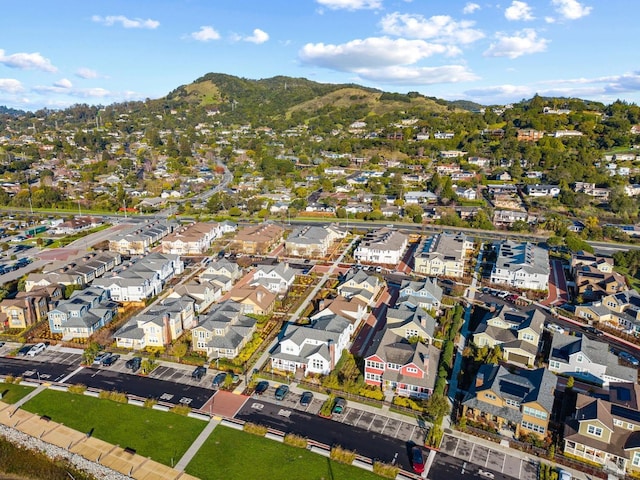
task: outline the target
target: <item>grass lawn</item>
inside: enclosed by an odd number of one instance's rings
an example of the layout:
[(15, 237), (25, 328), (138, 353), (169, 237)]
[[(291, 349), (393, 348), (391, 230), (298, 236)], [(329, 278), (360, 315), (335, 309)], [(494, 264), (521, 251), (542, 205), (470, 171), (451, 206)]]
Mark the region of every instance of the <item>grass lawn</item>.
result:
[(186, 468), (186, 472), (203, 480), (244, 480), (248, 478), (259, 478), (263, 480), (280, 480), (284, 479), (307, 480), (319, 480), (323, 479), (342, 480), (380, 480), (382, 477), (356, 467), (344, 465), (331, 461), (327, 458), (304, 449), (289, 446), (264, 438), (223, 426), (217, 426), (193, 459)]
[(35, 388), (16, 384), (12, 384), (2, 383), (0, 386), (0, 392), (2, 395), (1, 401), (5, 403), (11, 404), (15, 403), (30, 393)]
[(167, 465), (175, 464), (179, 460), (206, 425), (206, 422), (168, 412), (164, 412), (87, 396), (51, 390), (45, 390), (23, 406), (25, 410), (42, 415), (47, 415), (53, 420), (81, 432), (87, 432), (94, 428), (93, 436), (113, 444), (133, 448), (141, 455)]

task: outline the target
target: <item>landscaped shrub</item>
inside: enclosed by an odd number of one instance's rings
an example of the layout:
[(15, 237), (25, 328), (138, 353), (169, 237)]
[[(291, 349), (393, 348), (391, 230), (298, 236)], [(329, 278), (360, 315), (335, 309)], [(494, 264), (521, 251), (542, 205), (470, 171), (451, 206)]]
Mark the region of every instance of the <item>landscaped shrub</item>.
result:
[(12, 375), (9, 375), (5, 377), (4, 382), (8, 384), (11, 384), (18, 383), (20, 382), (16, 382), (16, 378)]
[(243, 430), (246, 432), (259, 436), (265, 436), (268, 430), (269, 429), (265, 426), (256, 424), (250, 422), (244, 423)]
[(331, 415), (332, 411), (334, 403), (335, 403), (335, 397), (332, 393), (325, 401), (321, 407), (320, 412), (319, 410), (319, 415), (326, 417), (332, 416)]
[(414, 400), (410, 398), (405, 397), (401, 397), (395, 396), (392, 402), (396, 405), (404, 407), (409, 408), (416, 411), (423, 411), (424, 409), (419, 403)]
[(174, 406), (170, 408), (170, 411), (174, 413), (179, 415), (186, 416), (191, 412), (191, 408), (187, 405), (181, 404)]
[(82, 384), (76, 384), (68, 387), (68, 392), (76, 394), (82, 394), (87, 390), (87, 386), (86, 386)]
[(330, 459), (339, 463), (348, 464), (348, 465), (352, 464), (356, 457), (356, 452), (344, 449), (340, 446), (333, 446), (330, 452)]
[(290, 433), (285, 435), (284, 439), (284, 443), (288, 445), (300, 448), (307, 448), (308, 440), (304, 437)]
[(99, 392), (99, 398), (104, 399), (108, 399), (118, 403), (128, 403), (128, 398), (126, 394), (122, 392), (112, 391), (104, 391), (104, 390)]
[(399, 472), (399, 466), (392, 465), (377, 461), (374, 461), (373, 466), (373, 472), (378, 475), (385, 478), (395, 479)]
[(361, 387), (357, 394), (364, 397), (373, 399), (378, 400), (384, 400), (384, 394), (380, 388), (376, 387), (369, 386)]
[(156, 399), (151, 398), (147, 398), (144, 402), (144, 407), (147, 408), (151, 408), (158, 403)]

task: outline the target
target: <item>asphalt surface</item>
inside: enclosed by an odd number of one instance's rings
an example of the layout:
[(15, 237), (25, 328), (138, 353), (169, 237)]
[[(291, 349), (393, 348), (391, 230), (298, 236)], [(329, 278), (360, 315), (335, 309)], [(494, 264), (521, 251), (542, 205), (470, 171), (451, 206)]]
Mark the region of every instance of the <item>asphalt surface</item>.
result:
[(405, 470), (412, 471), (408, 455), (408, 446), (407, 442), (335, 421), (295, 410), (283, 407), (261, 397), (255, 397), (248, 400), (235, 417), (239, 419), (267, 426), (285, 433), (294, 433), (328, 445), (339, 445), (349, 450), (353, 450), (364, 456), (390, 464), (396, 456), (396, 463)]
[[(438, 453), (430, 469), (428, 478), (436, 480), (465, 480), (470, 478), (479, 479), (510, 480), (514, 478), (506, 475), (474, 464), (442, 453)], [(481, 475), (480, 471), (485, 472), (490, 472), (490, 474)]]
[(200, 409), (215, 392), (211, 389), (152, 378), (135, 374), (123, 373), (106, 369), (88, 367), (82, 369), (68, 380), (67, 384), (81, 384), (91, 387), (109, 391), (125, 392), (143, 398), (152, 398), (172, 404), (187, 404), (193, 408)]
[(54, 363), (50, 363), (46, 361), (41, 357), (31, 358), (27, 359), (19, 357), (12, 358), (0, 357), (0, 375), (11, 375), (15, 377), (22, 377), (26, 380), (39, 380), (59, 381), (74, 371), (77, 366)]

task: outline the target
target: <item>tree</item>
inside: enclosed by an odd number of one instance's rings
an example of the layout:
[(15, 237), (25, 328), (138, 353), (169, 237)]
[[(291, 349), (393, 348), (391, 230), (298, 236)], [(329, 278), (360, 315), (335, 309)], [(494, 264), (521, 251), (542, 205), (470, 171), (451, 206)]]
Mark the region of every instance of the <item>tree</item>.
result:
[(572, 390), (574, 387), (575, 380), (573, 376), (570, 376), (567, 381), (566, 385), (566, 389), (568, 390)]
[(450, 409), (449, 402), (445, 395), (433, 393), (424, 403), (424, 407), (426, 412), (431, 419), (436, 423), (440, 423), (442, 419), (445, 415), (449, 413)]

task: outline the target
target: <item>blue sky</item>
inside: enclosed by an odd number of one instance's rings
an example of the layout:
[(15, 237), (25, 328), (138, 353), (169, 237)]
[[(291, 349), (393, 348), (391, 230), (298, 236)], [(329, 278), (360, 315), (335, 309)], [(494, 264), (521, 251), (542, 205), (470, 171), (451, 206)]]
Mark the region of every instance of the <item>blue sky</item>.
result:
[(159, 97), (212, 71), (254, 79), (286, 75), (330, 83), (350, 82), (394, 92), (415, 91), (447, 100), (466, 99), (485, 104), (502, 104), (529, 98), (534, 94), (581, 97), (610, 103), (618, 98), (640, 104), (640, 56), (637, 52), (637, 20), (640, 16), (640, 3), (635, 0), (509, 0), (499, 2), (443, 0), (157, 0), (64, 1), (32, 0), (25, 2), (4, 2), (0, 25), (0, 104), (23, 109), (60, 108), (77, 103), (100, 104)]

